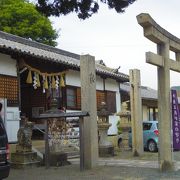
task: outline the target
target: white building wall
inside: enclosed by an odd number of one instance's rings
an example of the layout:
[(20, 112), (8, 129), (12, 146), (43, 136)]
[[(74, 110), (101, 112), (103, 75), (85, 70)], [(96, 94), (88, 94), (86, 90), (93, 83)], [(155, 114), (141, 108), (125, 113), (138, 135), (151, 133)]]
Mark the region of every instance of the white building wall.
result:
[(16, 60), (12, 59), (9, 55), (5, 55), (1, 53), (0, 54), (0, 74), (13, 76), (17, 76), (17, 73)]
[(97, 76), (96, 77), (96, 89), (99, 90), (104, 90), (103, 79), (101, 77)]
[[(119, 83), (116, 82), (118, 81), (111, 79), (106, 79), (105, 82), (106, 82), (105, 86), (105, 90), (112, 91), (116, 91), (116, 112), (119, 112), (121, 109), (121, 101), (119, 89)], [(109, 116), (109, 123), (111, 123), (112, 124), (108, 131), (108, 135), (116, 135), (118, 131), (117, 127), (117, 123), (119, 119), (119, 117), (114, 114), (114, 115)]]
[[(119, 90), (119, 86), (117, 82), (115, 80), (111, 79), (107, 78), (109, 79), (105, 79), (105, 90), (112, 91), (116, 91), (116, 100), (117, 112), (119, 112), (121, 108), (121, 102)], [(75, 71), (71, 70), (67, 72), (66, 77), (66, 84), (68, 85), (80, 87), (81, 86), (80, 81), (80, 75), (79, 71)], [(115, 115), (111, 115), (110, 117), (109, 115), (109, 122), (112, 124), (108, 131), (108, 135), (113, 135), (117, 134), (117, 124), (116, 126), (118, 119), (119, 121), (119, 117)], [(103, 80), (100, 76), (96, 76), (96, 89), (99, 90), (104, 90)]]
[(105, 82), (105, 90), (114, 91), (119, 92), (119, 86), (116, 80), (110, 79), (106, 79)]
[[(9, 142), (16, 142), (17, 140), (17, 133), (20, 126), (20, 117), (19, 107), (7, 107), (6, 105), (5, 110), (6, 114), (5, 115), (5, 125), (7, 132)], [(7, 55), (0, 53), (0, 74), (5, 75), (7, 75), (17, 77), (17, 64), (16, 60), (12, 59), (9, 55)], [(1, 96), (0, 98), (2, 98)]]
[[(80, 77), (80, 72), (78, 71), (69, 70), (66, 74), (66, 85), (69, 85), (79, 87), (81, 86)], [(103, 90), (103, 79), (98, 76), (96, 76), (96, 89), (99, 90)]]
[(68, 85), (80, 87), (81, 86), (80, 83), (80, 73), (78, 71), (74, 71), (70, 70), (66, 73), (66, 85)]

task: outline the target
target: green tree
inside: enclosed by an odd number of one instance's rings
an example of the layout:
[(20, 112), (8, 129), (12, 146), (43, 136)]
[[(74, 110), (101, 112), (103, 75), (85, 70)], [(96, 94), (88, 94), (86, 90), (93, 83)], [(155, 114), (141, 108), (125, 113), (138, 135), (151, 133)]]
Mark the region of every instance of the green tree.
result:
[(38, 42), (46, 44), (52, 46), (56, 46), (57, 44), (56, 40), (58, 36), (58, 33), (53, 28), (49, 19), (37, 11), (35, 5), (34, 5), (26, 0), (0, 0), (0, 30), (9, 33), (23, 37), (29, 39), (29, 38)]
[(79, 18), (81, 19), (85, 19), (92, 16), (92, 14), (97, 13), (99, 8), (99, 4), (100, 2), (106, 4), (107, 4), (110, 9), (114, 9), (117, 11), (116, 12), (120, 13), (124, 12), (124, 10), (128, 5), (133, 3), (133, 2), (137, 0), (134, 0), (92, 0), (36, 0), (36, 5), (38, 10), (47, 16), (53, 15), (54, 16), (60, 16), (61, 14), (65, 15), (72, 12), (76, 12)]

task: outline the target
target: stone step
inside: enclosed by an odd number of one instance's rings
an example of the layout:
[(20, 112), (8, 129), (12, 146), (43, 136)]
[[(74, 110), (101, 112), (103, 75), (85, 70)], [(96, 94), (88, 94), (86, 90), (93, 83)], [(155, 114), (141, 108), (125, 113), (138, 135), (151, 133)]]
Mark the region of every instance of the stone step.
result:
[[(79, 157), (80, 152), (78, 152), (80, 151), (74, 148), (71, 148), (67, 147), (69, 148), (64, 148), (64, 151), (62, 151), (66, 153), (68, 158)], [(45, 152), (45, 147), (39, 147), (35, 148), (37, 147), (32, 147), (32, 150), (37, 153), (37, 155), (42, 161), (43, 159), (43, 155)]]

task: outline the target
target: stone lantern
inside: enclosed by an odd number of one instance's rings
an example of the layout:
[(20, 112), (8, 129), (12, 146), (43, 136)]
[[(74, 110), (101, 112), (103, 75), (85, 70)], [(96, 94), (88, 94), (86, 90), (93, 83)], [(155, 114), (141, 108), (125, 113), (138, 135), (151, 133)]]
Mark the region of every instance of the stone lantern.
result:
[(129, 110), (128, 111), (128, 107), (127, 102), (124, 102), (123, 101), (121, 110), (118, 114), (117, 112), (117, 116), (121, 117), (120, 118), (119, 128), (121, 129), (122, 133), (120, 139), (121, 137), (120, 145), (118, 144), (119, 145), (121, 149), (128, 150), (129, 148), (128, 141), (129, 137), (128, 134), (131, 127), (131, 114)]
[(69, 126), (66, 122), (66, 118), (72, 117), (79, 118), (79, 122), (80, 136), (79, 141), (80, 139), (80, 169), (83, 170), (85, 166), (84, 149), (84, 128), (83, 130), (84, 124), (84, 117), (89, 116), (89, 113), (84, 111), (85, 112), (65, 112), (62, 110), (57, 109), (57, 103), (56, 99), (52, 99), (51, 105), (51, 109), (40, 115), (38, 119), (43, 120), (44, 120), (45, 124), (45, 165), (48, 169), (50, 165), (61, 166), (70, 164), (67, 159), (67, 150), (69, 150), (68, 144), (66, 136), (66, 133), (69, 127)]
[(59, 166), (66, 165), (70, 164), (67, 159), (66, 146), (66, 142), (67, 140), (65, 138), (66, 132), (68, 127), (67, 127), (65, 119), (63, 116), (66, 113), (62, 110), (59, 110), (57, 107), (57, 101), (55, 98), (51, 100), (51, 103), (50, 110), (48, 110), (39, 116), (42, 117), (47, 120), (45, 120), (45, 157), (44, 155), (45, 160), (45, 164), (48, 169), (49, 165), (55, 166)]
[(112, 125), (109, 122), (109, 117), (110, 113), (107, 111), (107, 107), (105, 102), (103, 102), (101, 103), (101, 107), (100, 111), (97, 112), (98, 118), (98, 127), (99, 143), (99, 156), (104, 157), (109, 156), (113, 156), (114, 154), (114, 148), (111, 142), (109, 141), (108, 140), (107, 132), (109, 128)]

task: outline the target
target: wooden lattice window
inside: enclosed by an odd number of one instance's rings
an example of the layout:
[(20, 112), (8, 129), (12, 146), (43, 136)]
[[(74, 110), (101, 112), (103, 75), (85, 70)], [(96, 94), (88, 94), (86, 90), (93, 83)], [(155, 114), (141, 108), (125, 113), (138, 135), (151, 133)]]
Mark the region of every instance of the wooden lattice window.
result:
[(81, 109), (81, 88), (77, 88), (77, 109)]
[(97, 110), (100, 110), (102, 102), (105, 102), (106, 104), (105, 91), (96, 91), (97, 107)]
[(116, 111), (116, 92), (108, 91), (106, 91), (106, 98), (107, 110), (111, 113), (116, 113), (117, 109)]
[(8, 76), (4, 75), (0, 75), (0, 98), (6, 98), (7, 100), (7, 105), (10, 106), (14, 106), (18, 105), (18, 81), (17, 77)]
[[(107, 104), (107, 110), (111, 113), (115, 113), (116, 111), (116, 92), (108, 91), (106, 91), (96, 90), (96, 94), (97, 110), (100, 110), (101, 106), (101, 103), (104, 102)], [(77, 109), (77, 110), (81, 109), (81, 88), (72, 86), (68, 86), (66, 89), (66, 97), (67, 108), (70, 109)]]
[(66, 88), (66, 94), (67, 108), (70, 109), (79, 109), (77, 110), (81, 109), (81, 89), (79, 87), (69, 86)]
[(70, 108), (76, 109), (77, 107), (77, 98), (76, 100), (77, 95), (76, 90), (77, 92), (77, 88), (73, 87), (68, 87), (66, 91), (67, 101), (67, 107)]

